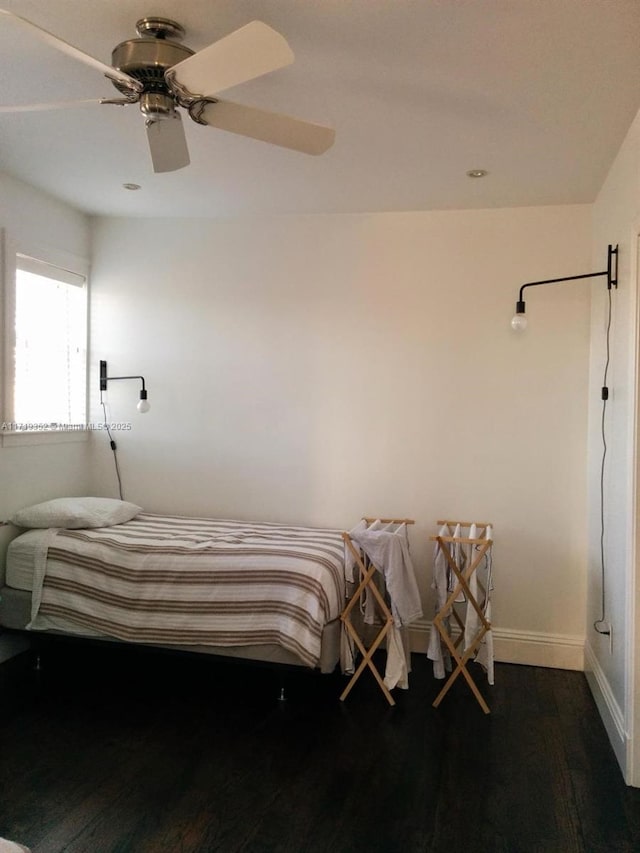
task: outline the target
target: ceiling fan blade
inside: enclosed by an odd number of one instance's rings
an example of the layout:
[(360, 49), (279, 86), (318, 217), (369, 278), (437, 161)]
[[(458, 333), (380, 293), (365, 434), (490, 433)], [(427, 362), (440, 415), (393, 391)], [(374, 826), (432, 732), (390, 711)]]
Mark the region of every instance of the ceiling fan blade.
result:
[(213, 96), (222, 91), (292, 63), (294, 55), (284, 37), (267, 25), (259, 21), (253, 21), (177, 64), (167, 71), (165, 76), (168, 83), (179, 92), (183, 92), (195, 98)]
[(147, 120), (146, 125), (147, 134), (154, 172), (159, 173), (177, 170), (189, 165), (190, 161), (185, 134), (180, 115), (174, 112), (173, 115), (156, 121)]
[(0, 8), (0, 15), (6, 16), (17, 24), (27, 29), (37, 38), (68, 56), (85, 64), (100, 72), (111, 80), (119, 83), (133, 92), (141, 92), (143, 87), (138, 80), (110, 66), (105, 64), (24, 18), (6, 10)]
[(335, 138), (334, 129), (300, 120), (289, 116), (263, 110), (227, 101), (199, 102), (189, 112), (197, 122), (265, 142), (313, 155), (322, 154), (332, 146)]
[(5, 114), (40, 111), (54, 110), (99, 104), (103, 103), (103, 99), (85, 99), (79, 100), (58, 102), (17, 105), (4, 105), (0, 106), (0, 114)]

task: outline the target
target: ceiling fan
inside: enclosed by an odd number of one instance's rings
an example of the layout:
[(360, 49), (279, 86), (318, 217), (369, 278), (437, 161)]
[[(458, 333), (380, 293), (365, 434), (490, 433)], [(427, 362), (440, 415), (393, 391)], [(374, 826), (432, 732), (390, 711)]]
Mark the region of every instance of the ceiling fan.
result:
[(333, 143), (336, 133), (332, 128), (217, 98), (219, 92), (291, 64), (295, 58), (284, 37), (263, 22), (253, 21), (196, 53), (179, 42), (184, 36), (184, 27), (172, 20), (159, 17), (147, 17), (136, 22), (138, 37), (119, 43), (112, 52), (112, 66), (105, 64), (29, 21), (11, 12), (0, 9), (0, 22), (4, 15), (50, 46), (100, 72), (112, 82), (122, 97), (42, 104), (0, 106), (0, 113), (53, 109), (86, 104), (138, 105), (144, 117), (154, 172), (169, 172), (185, 167), (190, 161), (185, 134), (178, 108), (183, 108), (194, 122), (312, 155), (323, 154)]

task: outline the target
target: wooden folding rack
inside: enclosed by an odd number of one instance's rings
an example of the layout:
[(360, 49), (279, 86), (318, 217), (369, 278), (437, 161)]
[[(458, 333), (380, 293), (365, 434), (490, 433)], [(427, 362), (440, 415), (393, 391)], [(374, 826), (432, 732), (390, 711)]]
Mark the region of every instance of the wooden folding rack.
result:
[[(389, 704), (394, 707), (395, 701), (373, 661), (373, 655), (387, 636), (394, 622), (391, 611), (375, 580), (377, 568), (354, 544), (348, 532), (341, 534), (354, 559), (359, 571), (359, 582), (340, 616), (344, 628), (362, 655), (362, 659), (340, 697), (340, 701), (344, 701), (354, 685), (366, 668), (370, 669)], [(374, 605), (382, 623), (379, 631), (368, 648), (365, 645), (352, 621), (352, 613), (367, 588), (373, 595)], [(382, 524), (413, 524), (414, 520), (410, 519), (370, 518), (365, 516), (364, 520), (368, 526), (379, 520)]]
[[(455, 665), (449, 677), (433, 703), (434, 708), (438, 706), (457, 678), (462, 674), (485, 714), (489, 714), (490, 710), (467, 668), (467, 663), (476, 653), (486, 633), (491, 630), (491, 625), (485, 615), (484, 608), (490, 590), (486, 589), (476, 575), (477, 587), (482, 597), (482, 604), (478, 601), (477, 592), (475, 596), (470, 586), (471, 580), (493, 545), (493, 538), (487, 538), (487, 529), (491, 533), (492, 526), (488, 523), (472, 522), (445, 521), (437, 521), (438, 527), (447, 526), (450, 535), (430, 536), (431, 541), (437, 541), (455, 578), (455, 582), (444, 604), (439, 609), (433, 621), (451, 655)], [(459, 565), (451, 554), (451, 545), (474, 545), (473, 557), (468, 565)], [(478, 627), (465, 650), (464, 648), (466, 616), (468, 606), (471, 606), (478, 616)], [(451, 534), (451, 528), (470, 528), (472, 524), (476, 525), (478, 533), (474, 538), (455, 536)], [(447, 619), (452, 616), (459, 630), (454, 640), (447, 626)], [(465, 617), (461, 616), (455, 606), (459, 601), (462, 592), (464, 597)]]

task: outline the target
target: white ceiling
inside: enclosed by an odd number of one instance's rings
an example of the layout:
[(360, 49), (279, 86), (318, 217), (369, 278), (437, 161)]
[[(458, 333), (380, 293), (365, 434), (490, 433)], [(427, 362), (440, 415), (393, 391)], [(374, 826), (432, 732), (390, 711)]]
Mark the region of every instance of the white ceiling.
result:
[[(224, 93), (230, 99), (333, 126), (336, 130), (336, 145), (320, 158), (304, 155), (195, 124), (184, 115), (192, 165), (178, 172), (155, 175), (151, 169), (142, 116), (137, 106), (100, 106), (0, 116), (0, 168), (92, 214), (163, 216), (226, 216), (289, 212), (352, 212), (583, 203), (592, 201), (640, 105), (640, 0), (241, 0), (0, 0), (0, 6), (25, 17), (108, 64), (113, 46), (135, 35), (136, 20), (152, 14), (176, 19), (186, 28), (185, 43), (196, 51), (254, 19), (263, 20), (285, 36), (297, 57), (293, 65)], [(20, 34), (4, 19), (0, 20), (0, 104), (118, 95), (101, 75)], [(464, 174), (471, 168), (487, 169), (488, 177), (473, 180)], [(137, 182), (143, 189), (134, 193), (122, 189), (123, 182)]]

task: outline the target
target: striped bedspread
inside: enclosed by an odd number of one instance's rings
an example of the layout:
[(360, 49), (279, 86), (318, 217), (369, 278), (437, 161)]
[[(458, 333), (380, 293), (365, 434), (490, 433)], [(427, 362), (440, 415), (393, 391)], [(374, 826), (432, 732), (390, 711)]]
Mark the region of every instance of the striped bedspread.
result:
[(319, 663), (323, 625), (339, 616), (344, 600), (344, 549), (340, 531), (269, 524), (180, 517), (141, 513), (132, 521), (107, 528), (53, 531), (36, 559), (31, 629), (57, 628), (72, 633), (94, 633), (128, 641), (164, 644), (229, 646), (278, 643), (311, 667)]

